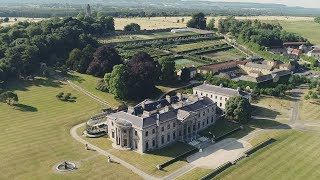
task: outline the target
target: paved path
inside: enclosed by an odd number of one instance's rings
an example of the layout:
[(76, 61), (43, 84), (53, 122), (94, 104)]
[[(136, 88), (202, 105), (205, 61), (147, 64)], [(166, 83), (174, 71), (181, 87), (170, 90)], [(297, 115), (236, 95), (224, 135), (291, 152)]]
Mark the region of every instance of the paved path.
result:
[[(78, 131), (76, 130), (85, 124), (86, 123), (82, 123), (71, 128), (70, 133), (73, 138), (79, 142), (85, 145), (86, 144), (88, 144), (89, 147), (94, 150), (98, 153), (107, 157), (107, 156), (110, 156), (111, 160), (116, 162), (119, 163), (125, 167), (129, 169), (140, 176), (145, 179), (151, 180), (156, 179), (160, 179), (146, 173), (123, 160), (115, 156), (100, 148), (86, 141), (79, 136), (76, 131)], [(107, 162), (107, 158), (106, 159), (106, 164)]]
[(102, 104), (110, 107), (114, 107), (111, 104), (97, 96), (87, 91), (79, 86), (75, 84), (69, 80), (65, 81), (73, 88), (82, 93), (93, 99)]

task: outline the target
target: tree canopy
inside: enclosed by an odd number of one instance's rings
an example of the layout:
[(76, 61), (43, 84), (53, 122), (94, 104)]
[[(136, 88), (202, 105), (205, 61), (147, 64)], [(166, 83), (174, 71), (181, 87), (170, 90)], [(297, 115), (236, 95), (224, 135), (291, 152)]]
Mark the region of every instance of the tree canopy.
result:
[(226, 117), (227, 119), (236, 121), (243, 124), (247, 123), (251, 118), (252, 108), (250, 103), (248, 99), (247, 99), (243, 97), (239, 96), (237, 97), (231, 97), (227, 102), (225, 108)]
[(187, 27), (195, 28), (200, 29), (206, 29), (207, 24), (206, 23), (206, 18), (204, 14), (205, 13), (196, 13), (198, 14), (194, 14), (192, 17), (192, 19), (190, 19), (187, 23)]
[(112, 73), (107, 73), (104, 78), (105, 83), (106, 82), (108, 90), (111, 93), (117, 98), (122, 99), (127, 99), (128, 97), (128, 93), (129, 89), (127, 83), (128, 75), (127, 68), (125, 65), (121, 64), (122, 65), (118, 65), (114, 66)]
[(134, 55), (127, 65), (128, 71), (128, 87), (130, 87), (129, 97), (135, 99), (135, 98), (146, 97), (154, 92), (155, 86), (156, 81), (159, 79), (159, 75), (160, 69), (159, 65), (148, 53), (142, 52), (138, 52), (138, 53)]
[(7, 104), (11, 106), (15, 103), (19, 101), (18, 95), (15, 93), (11, 91), (7, 91), (0, 94), (0, 102), (6, 103)]
[(104, 73), (108, 73), (112, 72), (114, 66), (122, 63), (121, 57), (120, 56), (116, 50), (116, 49), (106, 45), (98, 48), (97, 49), (93, 55), (93, 59), (88, 68), (86, 72), (88, 74), (98, 77), (102, 77), (106, 74)]
[(171, 82), (175, 80), (176, 78), (175, 68), (175, 64), (174, 57), (170, 56), (166, 56), (168, 57), (163, 57), (159, 59), (159, 63), (161, 67), (161, 69), (160, 80), (164, 82)]
[(124, 27), (124, 31), (140, 31), (141, 29), (140, 25), (136, 23), (131, 23), (129, 24)]

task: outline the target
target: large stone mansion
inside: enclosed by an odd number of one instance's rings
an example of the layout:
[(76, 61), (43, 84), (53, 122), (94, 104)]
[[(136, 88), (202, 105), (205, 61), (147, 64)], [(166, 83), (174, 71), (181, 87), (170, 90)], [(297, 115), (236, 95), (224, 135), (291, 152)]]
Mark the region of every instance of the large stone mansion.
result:
[(166, 95), (166, 98), (156, 101), (146, 100), (133, 107), (129, 107), (127, 111), (123, 111), (107, 114), (102, 114), (105, 118), (100, 119), (98, 123), (92, 123), (93, 119), (88, 121), (87, 124), (92, 128), (94, 124), (107, 129), (108, 136), (113, 143), (114, 148), (125, 150), (133, 150), (140, 153), (144, 153), (155, 149), (164, 147), (176, 141), (183, 141), (188, 142), (194, 140), (197, 136), (198, 132), (207, 128), (215, 123), (218, 116), (219, 109), (216, 104), (211, 99), (206, 97), (200, 98), (194, 95), (185, 95), (177, 93), (177, 96), (171, 97)]
[(200, 136), (197, 133), (215, 124), (216, 120), (220, 117), (227, 101), (230, 97), (237, 96), (242, 96), (251, 100), (251, 95), (239, 90), (235, 90), (218, 86), (214, 86), (205, 83), (193, 89), (194, 94), (186, 95), (179, 93), (174, 97), (167, 96), (163, 99), (154, 101), (148, 99), (133, 107), (129, 107), (127, 110), (110, 113), (102, 113), (91, 118), (87, 123), (87, 132), (98, 132), (102, 130), (108, 134), (109, 138), (112, 142), (114, 148), (124, 150), (133, 150), (139, 153), (143, 153), (160, 148), (164, 147), (177, 141), (189, 142), (194, 141)]

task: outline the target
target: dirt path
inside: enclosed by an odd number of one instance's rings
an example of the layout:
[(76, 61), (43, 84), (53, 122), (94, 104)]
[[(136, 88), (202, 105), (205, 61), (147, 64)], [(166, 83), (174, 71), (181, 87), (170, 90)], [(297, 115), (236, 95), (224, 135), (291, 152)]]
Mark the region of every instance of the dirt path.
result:
[(69, 80), (65, 81), (73, 88), (89, 97), (102, 104), (110, 107), (114, 107), (111, 104), (97, 96), (87, 91), (79, 86), (75, 84)]

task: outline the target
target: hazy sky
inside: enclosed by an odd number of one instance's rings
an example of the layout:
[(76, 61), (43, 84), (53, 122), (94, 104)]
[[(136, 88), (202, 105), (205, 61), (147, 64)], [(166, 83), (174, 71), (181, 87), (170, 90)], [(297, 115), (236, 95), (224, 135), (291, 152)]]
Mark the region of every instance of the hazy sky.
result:
[(320, 0), (210, 0), (212, 1), (216, 1), (225, 2), (223, 1), (230, 2), (248, 2), (265, 3), (275, 3), (284, 4), (290, 6), (297, 6), (313, 8), (320, 8)]

